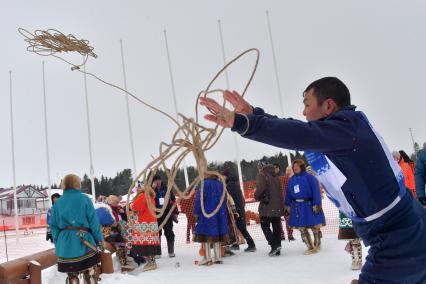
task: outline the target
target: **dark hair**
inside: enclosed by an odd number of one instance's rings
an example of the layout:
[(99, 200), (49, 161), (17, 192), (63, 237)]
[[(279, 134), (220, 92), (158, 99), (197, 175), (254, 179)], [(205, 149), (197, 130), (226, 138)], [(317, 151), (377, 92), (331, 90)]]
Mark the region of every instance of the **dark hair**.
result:
[(281, 166), (277, 163), (273, 163), (273, 166), (278, 168), (281, 169)]
[(157, 180), (161, 180), (161, 177), (159, 175), (155, 175), (153, 178), (152, 182), (156, 181)]
[(61, 195), (57, 193), (55, 193), (51, 195), (51, 200), (53, 205), (54, 203), (54, 199), (56, 198), (60, 198)]
[(340, 108), (351, 105), (350, 93), (347, 87), (342, 81), (335, 77), (325, 77), (311, 83), (306, 89), (302, 95), (305, 96), (307, 92), (313, 89), (314, 93), (312, 94), (317, 98), (318, 104), (322, 104), (326, 99), (332, 99), (336, 104)]
[(292, 164), (292, 168), (294, 168), (294, 165), (297, 164), (298, 164), (301, 169), (301, 172), (305, 172), (306, 170), (306, 165), (304, 161), (300, 159), (297, 159), (293, 161)]
[(414, 163), (409, 157), (407, 153), (405, 151), (401, 150), (400, 149), (399, 153), (404, 162), (409, 163)]

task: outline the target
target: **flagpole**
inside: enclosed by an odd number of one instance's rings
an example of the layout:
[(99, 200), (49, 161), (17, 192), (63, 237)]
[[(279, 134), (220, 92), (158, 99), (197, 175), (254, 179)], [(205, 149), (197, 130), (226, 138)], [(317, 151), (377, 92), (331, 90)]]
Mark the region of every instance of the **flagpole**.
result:
[(123, 42), (121, 39), (120, 41), (121, 58), (122, 64), (122, 68), (124, 85), (125, 93), (126, 108), (128, 124), (129, 134), (129, 138), (130, 142), (132, 159), (133, 171), (133, 177), (136, 178), (137, 174), (136, 168), (137, 170), (136, 163), (133, 133), (130, 113), (128, 96), (127, 89), (127, 82), (125, 65), (124, 54), (123, 46)]
[[(284, 116), (284, 111), (283, 98), (280, 85), (278, 69), (275, 51), (274, 43), (272, 33), (271, 25), (270, 21), (269, 12), (267, 9), (266, 14), (267, 24), (269, 37), (271, 46), (271, 50), (273, 59), (274, 70), (275, 76), (278, 95), (281, 114), (283, 118)], [(288, 149), (287, 161), (288, 159), (288, 165), (291, 166), (291, 163), (290, 152)]]
[(18, 211), (17, 193), (16, 182), (16, 173), (15, 152), (14, 134), (13, 113), (13, 109), (12, 88), (12, 72), (13, 71), (9, 70), (9, 76), (10, 98), (10, 111), (11, 133), (11, 146), (12, 166), (13, 182), (14, 198), (15, 224), (16, 240), (18, 243), (19, 239), (19, 232)]
[(48, 201), (50, 206), (52, 206), (51, 199), (51, 183), (50, 162), (49, 152), (48, 133), (47, 112), (46, 94), (45, 73), (45, 64), (43, 60), (42, 62), (42, 68), (43, 88), (43, 98), (44, 116), (45, 136), (46, 156), (47, 171), (48, 183)]
[(90, 164), (90, 174), (92, 190), (92, 197), (94, 203), (96, 200), (96, 195), (94, 179), (94, 170), (93, 161), (92, 150), (91, 129), (90, 123), (89, 108), (88, 92), (87, 83), (86, 67), (84, 64), (84, 70), (83, 74), (84, 80), (84, 89), (85, 97), (86, 109), (87, 127), (88, 133), (88, 137)]
[[(168, 31), (164, 30), (164, 37), (166, 50), (167, 56), (169, 73), (171, 85), (173, 99), (175, 112), (176, 119), (180, 124), (180, 120), (178, 115), (178, 111), (176, 95), (174, 80), (172, 69), (171, 60), (168, 43), (167, 36), (167, 32)], [(183, 159), (184, 174), (185, 180), (185, 186), (188, 187), (189, 185), (189, 179), (185, 159)], [(180, 133), (179, 132), (179, 137), (181, 137)]]
[[(242, 172), (241, 164), (240, 159), (240, 154), (238, 144), (238, 138), (236, 134), (234, 132), (233, 136), (234, 140), (235, 153), (235, 157), (237, 166), (238, 174), (239, 181), (241, 186), (240, 185), (244, 197), (244, 188)], [(220, 38), (221, 48), (224, 66), (227, 63), (226, 58), (225, 52), (224, 41), (222, 31), (221, 22), (219, 18), (218, 23), (219, 34)], [(225, 69), (226, 88), (229, 89), (230, 87), (229, 78), (227, 69)]]

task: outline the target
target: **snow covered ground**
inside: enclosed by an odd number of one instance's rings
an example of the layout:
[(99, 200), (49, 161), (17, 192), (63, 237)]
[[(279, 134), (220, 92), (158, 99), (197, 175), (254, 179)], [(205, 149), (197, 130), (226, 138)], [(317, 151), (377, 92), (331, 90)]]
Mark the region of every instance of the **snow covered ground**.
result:
[[(154, 271), (142, 272), (142, 266), (130, 273), (122, 274), (118, 272), (111, 275), (103, 275), (100, 284), (109, 284), (124, 283), (129, 284), (150, 283), (172, 283), (177, 284), (202, 283), (280, 283), (314, 284), (318, 283), (337, 284), (348, 283), (358, 277), (359, 271), (350, 271), (350, 256), (344, 249), (345, 241), (338, 241), (334, 235), (326, 235), (323, 239), (323, 248), (319, 253), (307, 256), (303, 255), (305, 247), (300, 238), (299, 234), (296, 234), (297, 241), (293, 242), (283, 242), (282, 256), (272, 258), (266, 255), (270, 249), (264, 241), (257, 241), (258, 250), (254, 253), (246, 253), (241, 250), (236, 252), (235, 256), (224, 258), (224, 263), (207, 267), (194, 265), (194, 261), (200, 258), (198, 254), (198, 246), (177, 247), (176, 252), (176, 258), (163, 257), (157, 260), (158, 269)], [(66, 274), (57, 273), (56, 266), (43, 271), (43, 283), (65, 283)], [(115, 258), (114, 264), (116, 272), (120, 270), (118, 262)]]
[[(325, 198), (323, 202), (323, 206), (327, 220), (327, 226), (323, 227), (323, 248), (320, 253), (307, 256), (302, 254), (306, 248), (302, 241), (298, 232), (294, 234), (297, 240), (293, 242), (282, 241), (282, 256), (273, 258), (267, 256), (269, 249), (259, 225), (252, 223), (248, 228), (256, 243), (258, 250), (254, 253), (245, 253), (241, 250), (236, 252), (235, 256), (224, 259), (224, 264), (207, 267), (195, 266), (194, 261), (200, 259), (198, 255), (199, 244), (194, 243), (186, 244), (186, 218), (183, 214), (179, 215), (179, 223), (174, 229), (176, 236), (176, 258), (170, 259), (165, 255), (157, 261), (159, 267), (156, 271), (142, 272), (141, 267), (128, 274), (117, 273), (110, 275), (103, 275), (100, 284), (111, 284), (122, 283), (131, 284), (146, 281), (150, 283), (201, 283), (237, 283), (260, 283), (264, 281), (271, 283), (295, 283), (299, 284), (328, 283), (349, 283), (358, 276), (359, 272), (350, 270), (351, 257), (344, 249), (346, 242), (337, 240), (338, 216), (336, 208)], [(8, 232), (7, 239), (7, 245), (9, 260), (45, 250), (54, 247), (50, 242), (45, 241), (45, 229), (32, 230), (30, 235), (22, 236), (17, 243), (13, 232)], [(43, 283), (65, 283), (66, 274), (58, 273), (55, 266), (43, 271)], [(6, 261), (6, 249), (3, 234), (0, 236), (0, 263)], [(247, 210), (257, 212), (257, 204), (247, 204)], [(115, 270), (120, 271), (118, 263), (115, 259)], [(167, 251), (163, 235), (163, 252)], [(364, 249), (364, 257), (367, 250)]]

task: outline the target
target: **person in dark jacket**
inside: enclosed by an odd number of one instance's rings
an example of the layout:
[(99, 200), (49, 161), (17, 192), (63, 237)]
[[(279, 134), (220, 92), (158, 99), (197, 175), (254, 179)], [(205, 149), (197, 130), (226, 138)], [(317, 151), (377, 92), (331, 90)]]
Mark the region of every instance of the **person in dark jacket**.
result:
[(304, 114), (308, 122), (277, 117), (268, 114), (262, 109), (253, 107), (236, 92), (224, 91), (224, 98), (235, 107), (233, 112), (210, 98), (200, 98), (200, 104), (207, 107), (212, 113), (205, 116), (206, 119), (237, 132), (243, 137), (278, 147), (304, 151), (309, 163), (317, 174), (328, 196), (336, 206), (341, 211), (352, 220), (357, 234), (370, 249), (358, 280), (352, 283), (418, 283), (424, 283), (426, 279), (426, 271), (423, 266), (426, 261), (426, 210), (406, 190), (402, 172), (379, 133), (374, 129), (363, 112), (357, 111), (351, 103), (349, 90), (343, 82), (334, 77), (326, 77), (311, 83), (303, 92)]
[[(266, 165), (260, 164), (258, 167), (259, 171), (256, 177), (256, 189), (254, 194), (254, 198), (259, 201), (259, 205), (258, 209), (260, 218), (261, 227), (267, 241), (271, 248), (269, 256), (279, 256), (281, 252), (281, 218), (284, 214), (284, 204), (280, 188), (279, 178), (276, 174), (273, 165)], [(272, 231), (270, 230), (272, 225)]]
[[(55, 193), (51, 195), (51, 199), (52, 207), (49, 208), (47, 212), (46, 219), (46, 223), (49, 224), (51, 215), (52, 213), (52, 209), (54, 205), (58, 198), (60, 198), (60, 194), (56, 193)], [(47, 226), (46, 237), (46, 241), (50, 241), (49, 240), (53, 243), (53, 240), (51, 230), (49, 225)]]
[[(170, 210), (171, 210), (176, 201), (175, 195), (170, 191), (170, 198), (167, 204), (165, 205), (165, 200), (167, 189), (162, 183), (161, 177), (157, 175), (153, 177), (152, 186), (155, 192), (155, 201), (157, 209), (161, 209), (163, 206), (166, 206), (166, 210), (165, 210), (163, 215), (158, 220), (159, 227), (163, 223)], [(175, 235), (173, 231), (173, 222), (177, 222), (177, 217), (179, 213), (176, 208), (161, 230), (159, 230), (160, 240), (161, 240), (162, 232), (164, 229), (165, 238), (166, 236), (169, 257), (175, 257), (174, 249)]]
[[(243, 251), (248, 252), (252, 252), (256, 251), (256, 247), (254, 242), (251, 236), (247, 230), (247, 226), (245, 216), (245, 204), (240, 186), (238, 179), (229, 166), (223, 170), (222, 174), (226, 177), (226, 185), (228, 193), (230, 194), (234, 202), (238, 215), (235, 219), (236, 225), (238, 229), (241, 233), (249, 246)], [(238, 250), (239, 246), (238, 243), (231, 246), (231, 249)]]
[(424, 206), (426, 206), (426, 196), (425, 192), (426, 176), (426, 149), (422, 149), (418, 154), (418, 157), (416, 162), (415, 171), (415, 177), (416, 195), (420, 203)]
[[(310, 254), (318, 252), (321, 246), (321, 234), (320, 227), (325, 225), (325, 217), (322, 208), (321, 195), (318, 181), (314, 176), (306, 172), (306, 166), (303, 160), (295, 160), (293, 163), (293, 170), (294, 174), (290, 179), (288, 183), (288, 188), (285, 202), (286, 208), (286, 214), (289, 215), (289, 225), (300, 230), (302, 239), (308, 248), (304, 254)], [(312, 230), (314, 238), (313, 243), (308, 229)]]

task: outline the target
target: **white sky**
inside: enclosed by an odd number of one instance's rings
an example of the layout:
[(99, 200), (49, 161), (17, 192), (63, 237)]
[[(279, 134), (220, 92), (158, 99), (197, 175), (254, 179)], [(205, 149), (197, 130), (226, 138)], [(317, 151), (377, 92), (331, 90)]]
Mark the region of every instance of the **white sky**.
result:
[[(128, 89), (139, 97), (174, 115), (163, 34), (163, 30), (167, 28), (179, 110), (187, 116), (194, 116), (195, 96), (203, 89), (223, 64), (217, 22), (221, 18), (227, 58), (230, 59), (251, 46), (261, 50), (261, 58), (258, 71), (246, 97), (253, 104), (265, 108), (268, 112), (280, 114), (271, 52), (267, 30), (265, 11), (269, 9), (270, 13), (286, 117), (302, 118), (302, 91), (312, 81), (325, 76), (336, 76), (343, 80), (350, 89), (353, 103), (366, 113), (373, 124), (381, 133), (391, 149), (404, 149), (411, 154), (412, 148), (408, 127), (414, 128), (414, 139), (421, 144), (426, 141), (424, 84), (426, 60), (426, 2), (418, 0), (402, 1), (380, 0), (374, 1), (307, 0), (299, 1), (246, 0), (114, 1), (110, 0), (82, 1), (2, 1), (0, 12), (0, 27), (3, 37), (0, 49), (0, 125), (2, 136), (0, 143), (0, 188), (12, 185), (12, 170), (9, 105), (9, 70), (13, 70), (13, 90), (16, 172), (17, 183), (47, 184), (42, 94), (41, 62), (45, 59), (46, 69), (48, 123), (52, 179), (56, 182), (65, 174), (71, 172), (82, 174), (89, 171), (89, 157), (82, 74), (71, 71), (68, 65), (52, 57), (41, 57), (26, 51), (26, 45), (16, 28), (21, 27), (31, 30), (52, 28), (89, 40), (99, 57), (88, 61), (87, 69), (111, 82), (123, 85), (119, 40), (124, 42)], [(113, 176), (118, 171), (132, 166), (124, 95), (89, 78), (88, 86), (95, 175)], [(130, 105), (138, 172), (151, 160), (150, 154), (157, 156), (159, 141), (170, 141), (175, 126), (160, 115), (132, 100)], [(277, 153), (279, 149), (239, 138), (240, 155), (247, 160)], [(207, 153), (207, 159), (221, 161), (234, 159), (235, 153), (232, 134), (228, 130), (216, 147)], [(231, 87), (240, 91), (251, 69), (252, 58), (247, 58), (229, 71)], [(215, 86), (226, 88), (223, 76)]]

